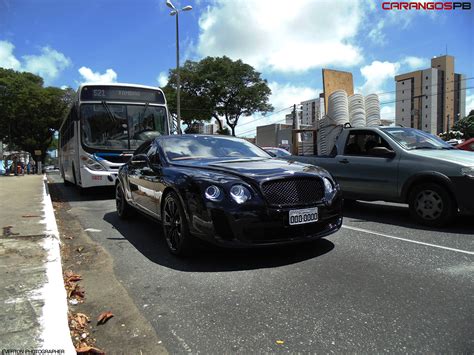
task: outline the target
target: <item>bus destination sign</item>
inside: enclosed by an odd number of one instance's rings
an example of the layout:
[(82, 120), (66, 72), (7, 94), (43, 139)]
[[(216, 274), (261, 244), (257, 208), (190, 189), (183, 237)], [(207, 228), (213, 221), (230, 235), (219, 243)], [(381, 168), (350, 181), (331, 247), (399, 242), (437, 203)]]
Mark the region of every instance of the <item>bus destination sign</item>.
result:
[(115, 101), (138, 102), (144, 102), (160, 104), (165, 104), (163, 93), (158, 90), (128, 87), (112, 86), (84, 86), (81, 92), (81, 100), (86, 101)]

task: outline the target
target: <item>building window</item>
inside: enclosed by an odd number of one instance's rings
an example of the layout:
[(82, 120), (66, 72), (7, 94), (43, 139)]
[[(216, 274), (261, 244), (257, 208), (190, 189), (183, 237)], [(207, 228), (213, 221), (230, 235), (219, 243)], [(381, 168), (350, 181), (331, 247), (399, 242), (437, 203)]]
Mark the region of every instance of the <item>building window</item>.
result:
[(428, 80), (428, 76), (426, 76), (426, 80)]
[(426, 94), (425, 98), (428, 99), (428, 96)]
[(428, 108), (428, 105), (425, 105), (425, 108)]
[(402, 103), (404, 103), (404, 100), (402, 100)]
[(404, 90), (402, 90), (402, 94), (404, 94)]
[(425, 126), (426, 129), (428, 127), (426, 123)]
[(404, 112), (404, 108), (402, 108), (402, 112)]
[(428, 86), (425, 87), (427, 91), (428, 87)]
[(404, 82), (402, 82), (402, 85), (404, 85)]
[(404, 118), (402, 118), (402, 121), (404, 121)]
[(425, 118), (427, 118), (427, 114), (426, 113)]

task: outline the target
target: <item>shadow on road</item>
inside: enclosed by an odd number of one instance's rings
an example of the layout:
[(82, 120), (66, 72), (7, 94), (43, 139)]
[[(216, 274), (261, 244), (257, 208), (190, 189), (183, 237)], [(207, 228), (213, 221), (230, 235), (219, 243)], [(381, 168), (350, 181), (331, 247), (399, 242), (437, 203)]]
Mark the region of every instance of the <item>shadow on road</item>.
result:
[(209, 272), (247, 270), (276, 267), (290, 264), (314, 258), (330, 252), (334, 247), (333, 243), (325, 239), (321, 239), (314, 242), (289, 246), (248, 249), (225, 249), (203, 243), (198, 243), (196, 252), (191, 256), (184, 258), (179, 258), (171, 255), (167, 249), (166, 243), (163, 237), (160, 224), (140, 215), (129, 221), (121, 221), (115, 212), (111, 212), (104, 215), (104, 220), (110, 224), (119, 231), (123, 238), (108, 238), (119, 241), (128, 240), (135, 248), (152, 262), (177, 270), (195, 272)]
[(358, 223), (363, 222), (374, 222), (388, 225), (397, 226), (418, 230), (432, 231), (449, 233), (466, 234), (474, 234), (474, 224), (471, 217), (467, 216), (458, 216), (451, 225), (444, 228), (433, 228), (421, 225), (413, 221), (410, 215), (408, 207), (404, 205), (373, 202), (356, 201), (344, 206), (344, 217), (346, 217), (357, 220)]
[(59, 193), (55, 193), (51, 194), (52, 200), (55, 202), (73, 202), (84, 201), (107, 200), (111, 200), (115, 198), (114, 194), (115, 192), (113, 187), (101, 187), (84, 189), (81, 191), (78, 187), (74, 186), (64, 186), (61, 178), (61, 182), (55, 181), (56, 179), (52, 180), (48, 175), (48, 185), (51, 191), (62, 191)]

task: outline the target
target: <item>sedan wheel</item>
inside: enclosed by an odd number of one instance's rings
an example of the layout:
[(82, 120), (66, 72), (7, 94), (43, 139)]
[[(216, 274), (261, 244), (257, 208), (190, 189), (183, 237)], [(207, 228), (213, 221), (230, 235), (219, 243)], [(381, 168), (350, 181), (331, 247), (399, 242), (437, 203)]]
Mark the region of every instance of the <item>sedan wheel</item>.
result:
[(446, 189), (436, 184), (424, 184), (415, 187), (411, 192), (409, 201), (410, 207), (410, 211), (413, 217), (423, 224), (431, 226), (443, 226), (451, 221), (455, 213), (455, 204), (452, 198)]
[(190, 241), (190, 237), (185, 215), (181, 204), (177, 195), (173, 191), (165, 197), (162, 213), (163, 232), (170, 252), (176, 255), (184, 255), (189, 253)]

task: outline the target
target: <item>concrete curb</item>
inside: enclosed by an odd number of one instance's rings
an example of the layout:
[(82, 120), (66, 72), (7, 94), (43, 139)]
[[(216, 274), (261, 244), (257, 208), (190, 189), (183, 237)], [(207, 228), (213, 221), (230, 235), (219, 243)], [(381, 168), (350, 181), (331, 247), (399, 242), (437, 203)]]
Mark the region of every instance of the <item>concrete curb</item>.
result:
[(46, 270), (47, 281), (43, 287), (38, 291), (38, 296), (44, 300), (44, 305), (42, 309), (42, 314), (40, 318), (42, 349), (63, 349), (65, 354), (76, 354), (71, 338), (68, 323), (67, 313), (68, 311), (66, 290), (64, 286), (60, 250), (60, 239), (51, 198), (48, 190), (46, 174), (43, 177), (43, 206), (44, 218), (41, 223), (45, 223), (45, 234), (47, 235), (43, 243), (43, 247), (47, 253)]

